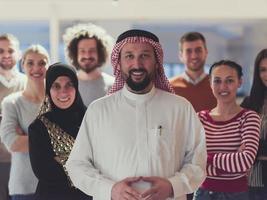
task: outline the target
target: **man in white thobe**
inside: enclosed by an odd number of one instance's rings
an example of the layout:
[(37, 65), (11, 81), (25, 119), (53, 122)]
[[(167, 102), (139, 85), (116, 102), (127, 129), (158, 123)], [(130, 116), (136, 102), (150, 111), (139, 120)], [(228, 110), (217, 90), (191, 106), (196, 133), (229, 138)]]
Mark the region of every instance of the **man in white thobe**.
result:
[(206, 156), (205, 137), (204, 130), (191, 104), (183, 98), (175, 95), (164, 73), (163, 66), (163, 52), (157, 36), (150, 32), (142, 30), (130, 30), (121, 34), (118, 38), (112, 53), (112, 64), (114, 68), (115, 82), (110, 91), (110, 95), (97, 100), (89, 106), (74, 145), (66, 166), (73, 184), (87, 194), (93, 196), (94, 200), (119, 200), (123, 199), (134, 200), (144, 199), (154, 200), (175, 199), (179, 200), (186, 199), (186, 194), (194, 192), (205, 178)]

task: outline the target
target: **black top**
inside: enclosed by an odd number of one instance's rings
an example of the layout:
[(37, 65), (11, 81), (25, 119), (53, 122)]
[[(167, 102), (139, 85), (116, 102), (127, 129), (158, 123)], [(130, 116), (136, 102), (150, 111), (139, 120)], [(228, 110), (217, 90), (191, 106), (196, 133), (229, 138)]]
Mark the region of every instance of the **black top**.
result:
[[(37, 198), (39, 200), (50, 200), (54, 198), (58, 200), (62, 199), (67, 200), (75, 200), (92, 199), (77, 189), (71, 186), (69, 181), (62, 166), (54, 159), (55, 155), (51, 143), (49, 135), (46, 128), (40, 119), (36, 119), (29, 127), (29, 138), (30, 158), (33, 171), (36, 176), (39, 180), (36, 192)], [(61, 118), (53, 113), (47, 113), (43, 115), (48, 118), (52, 122), (56, 122), (64, 130), (69, 133), (74, 137), (76, 137), (78, 130), (78, 126), (70, 126), (74, 123), (71, 119), (73, 115), (68, 115), (70, 119), (65, 119), (68, 117)], [(70, 127), (65, 127), (64, 125), (68, 126)]]
[[(29, 149), (30, 159), (33, 171), (39, 181), (36, 191), (36, 199), (39, 200), (88, 200), (93, 199), (79, 190), (75, 188), (70, 186), (70, 182), (64, 170), (62, 165), (60, 164), (54, 159), (56, 155), (51, 144), (51, 140), (48, 132), (46, 127), (41, 120), (37, 117), (31, 124), (28, 129), (29, 137)], [(83, 104), (76, 85), (74, 85), (76, 92), (76, 97), (74, 102), (69, 108), (65, 109), (61, 109), (55, 106), (51, 100), (50, 95), (51, 94), (47, 94), (50, 89), (45, 91), (48, 98), (48, 102), (53, 105), (51, 110), (41, 115), (48, 119), (49, 121), (58, 125), (65, 132), (70, 135), (74, 138), (76, 138), (81, 122), (86, 110), (86, 108)], [(63, 73), (65, 77), (66, 76), (70, 77), (71, 80), (76, 79), (76, 77), (71, 77)], [(58, 76), (61, 76), (60, 72), (57, 77), (53, 79), (52, 83)], [(65, 65), (63, 71), (68, 70)], [(54, 68), (58, 70), (57, 66)], [(48, 85), (51, 87), (52, 84)], [(54, 75), (52, 72), (50, 74)], [(60, 68), (63, 66), (59, 66)], [(48, 76), (48, 80), (50, 80)]]
[[(259, 143), (257, 155), (257, 157), (260, 156), (267, 156), (267, 139), (265, 139), (261, 137)], [(264, 186), (267, 186), (267, 161), (263, 160), (260, 160), (256, 159), (255, 162), (261, 162), (262, 172), (262, 179)], [(241, 107), (246, 108), (253, 110), (258, 113), (260, 113), (256, 110), (252, 108), (255, 107), (255, 105), (251, 105), (254, 103), (252, 102), (250, 97), (245, 97), (242, 103), (241, 102)]]

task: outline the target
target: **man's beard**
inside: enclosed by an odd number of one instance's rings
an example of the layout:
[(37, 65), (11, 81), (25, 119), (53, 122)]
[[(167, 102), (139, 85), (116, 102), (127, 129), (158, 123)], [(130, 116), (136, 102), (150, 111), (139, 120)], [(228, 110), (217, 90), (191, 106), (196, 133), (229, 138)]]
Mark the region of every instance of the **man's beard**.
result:
[[(131, 90), (138, 92), (142, 91), (148, 87), (152, 80), (153, 75), (151, 74), (149, 75), (147, 71), (144, 69), (133, 69), (129, 71), (129, 75), (126, 80), (126, 83)], [(134, 72), (139, 72), (141, 71), (146, 73), (145, 77), (141, 82), (137, 82), (133, 81), (133, 79), (131, 77), (131, 73)]]
[[(79, 63), (79, 69), (83, 71), (88, 74), (95, 70), (96, 68), (100, 67), (99, 64), (100, 63), (97, 63), (93, 64), (84, 64), (82, 67)], [(95, 61), (95, 60), (94, 58), (90, 58), (88, 59), (83, 59), (80, 61), (88, 60)]]
[(189, 70), (196, 72), (202, 70), (203, 70), (205, 63), (206, 62), (201, 62), (199, 65), (195, 66), (189, 66), (191, 65), (188, 66)]
[(5, 65), (0, 62), (0, 68), (4, 69), (5, 70), (11, 70), (14, 66), (14, 64), (13, 63), (8, 65)]

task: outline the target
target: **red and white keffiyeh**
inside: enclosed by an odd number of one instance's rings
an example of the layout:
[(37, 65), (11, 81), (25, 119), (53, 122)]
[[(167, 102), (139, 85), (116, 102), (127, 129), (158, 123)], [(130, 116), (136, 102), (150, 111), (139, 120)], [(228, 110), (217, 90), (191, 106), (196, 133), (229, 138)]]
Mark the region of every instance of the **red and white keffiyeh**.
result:
[[(121, 49), (122, 49), (125, 44), (130, 43), (147, 43), (151, 44), (154, 49), (157, 60), (159, 64), (158, 70), (157, 70), (155, 79), (154, 81), (155, 87), (169, 92), (174, 93), (174, 91), (169, 82), (164, 72), (163, 63), (163, 51), (161, 46), (159, 42), (149, 37), (146, 37), (146, 34), (144, 36), (140, 35), (140, 31), (142, 34), (144, 31), (140, 30), (131, 30), (126, 32), (128, 32), (128, 33), (132, 31), (133, 36), (127, 37), (118, 42), (119, 38), (112, 51), (111, 58), (111, 63), (113, 67), (114, 71), (115, 81), (113, 85), (107, 94), (111, 94), (117, 91), (122, 89), (125, 83), (125, 80), (123, 79), (121, 71), (119, 65), (118, 67), (119, 62)], [(135, 35), (136, 31), (138, 33), (136, 37)], [(144, 32), (146, 33), (153, 34), (148, 32)], [(156, 37), (154, 34), (152, 35)]]

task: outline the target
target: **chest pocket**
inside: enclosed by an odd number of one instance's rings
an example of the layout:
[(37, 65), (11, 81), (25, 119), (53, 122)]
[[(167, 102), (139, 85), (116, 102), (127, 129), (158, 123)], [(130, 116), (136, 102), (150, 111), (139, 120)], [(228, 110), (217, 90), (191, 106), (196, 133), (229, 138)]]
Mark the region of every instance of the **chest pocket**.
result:
[(168, 128), (160, 127), (156, 127), (158, 128), (153, 128), (149, 130), (149, 137), (148, 135), (149, 146), (150, 152), (153, 157), (158, 159), (158, 158), (166, 160), (166, 162), (173, 158), (174, 154), (174, 146), (175, 142), (174, 139), (174, 135)]

